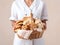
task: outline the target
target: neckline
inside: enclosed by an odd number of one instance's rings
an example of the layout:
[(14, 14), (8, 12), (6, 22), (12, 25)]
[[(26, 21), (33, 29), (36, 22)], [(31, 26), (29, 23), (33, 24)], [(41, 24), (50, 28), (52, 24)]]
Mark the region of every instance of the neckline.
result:
[(30, 6), (27, 5), (25, 1), (23, 1), (26, 7), (29, 8), (33, 7), (34, 3), (35, 5), (35, 0), (34, 0)]

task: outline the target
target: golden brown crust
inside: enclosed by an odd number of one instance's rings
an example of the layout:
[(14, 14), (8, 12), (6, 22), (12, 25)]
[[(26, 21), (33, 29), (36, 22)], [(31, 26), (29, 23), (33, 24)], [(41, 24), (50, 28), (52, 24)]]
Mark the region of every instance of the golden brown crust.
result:
[[(37, 19), (33, 18), (33, 15), (31, 13), (30, 16), (27, 17), (27, 16), (23, 18), (23, 19), (16, 22), (16, 25), (15, 30), (19, 29), (22, 30), (33, 30), (32, 34), (30, 35), (29, 39), (36, 39), (42, 37), (42, 34), (44, 33), (39, 32), (36, 30), (35, 29), (35, 28), (39, 28), (42, 29), (43, 28), (43, 24), (40, 19)], [(20, 38), (24, 38), (22, 37), (20, 37)], [(18, 36), (19, 38), (19, 34)]]

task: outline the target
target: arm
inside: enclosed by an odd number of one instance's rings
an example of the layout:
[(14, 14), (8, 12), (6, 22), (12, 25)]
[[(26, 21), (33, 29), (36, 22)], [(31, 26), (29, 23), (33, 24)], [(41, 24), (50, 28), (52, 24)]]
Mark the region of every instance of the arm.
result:
[(17, 26), (18, 27), (20, 26), (16, 24), (16, 21), (12, 20), (11, 19), (12, 28), (15, 33), (19, 30), (16, 30)]
[(11, 20), (13, 21), (11, 21), (12, 27), (13, 31), (14, 30), (16, 21)]
[(11, 23), (13, 31), (16, 33), (18, 31), (15, 30), (16, 26), (16, 21), (12, 20), (11, 19)]
[(44, 25), (43, 31), (44, 29), (45, 31), (47, 27), (46, 24), (47, 26), (46, 22), (48, 19), (47, 9), (45, 3), (44, 3), (42, 11), (41, 20)]
[(11, 22), (13, 31), (15, 29), (15, 25), (17, 24), (15, 24), (18, 18), (17, 16), (16, 9), (15, 2), (13, 2), (11, 8), (11, 15), (9, 19)]
[(41, 16), (41, 20), (43, 24), (43, 28), (41, 29), (43, 29), (41, 33), (41, 37), (42, 37), (47, 27), (46, 21), (48, 20), (48, 16), (46, 7), (45, 3), (44, 3)]

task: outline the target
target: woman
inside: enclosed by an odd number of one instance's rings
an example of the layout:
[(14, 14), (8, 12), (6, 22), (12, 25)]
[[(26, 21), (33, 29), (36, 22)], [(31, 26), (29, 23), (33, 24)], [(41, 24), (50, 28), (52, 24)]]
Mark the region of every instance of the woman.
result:
[[(46, 21), (48, 20), (47, 15), (46, 7), (43, 1), (41, 0), (15, 0), (12, 5), (11, 10), (11, 15), (10, 19), (12, 23), (12, 28), (14, 29), (16, 21), (19, 20), (21, 20), (25, 15), (26, 13), (26, 16), (30, 16), (28, 15), (32, 12), (34, 18), (38, 18), (41, 19), (42, 22), (45, 23), (44, 28), (45, 31), (46, 29)], [(26, 40), (18, 38), (18, 37), (15, 32), (14, 41), (13, 45), (44, 45), (44, 41), (43, 38), (36, 39), (32, 40)]]

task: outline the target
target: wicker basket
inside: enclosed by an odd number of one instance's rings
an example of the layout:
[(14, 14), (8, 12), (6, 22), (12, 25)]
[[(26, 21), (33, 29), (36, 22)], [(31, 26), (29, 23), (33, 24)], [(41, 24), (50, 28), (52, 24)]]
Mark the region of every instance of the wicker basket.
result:
[[(41, 32), (35, 30), (35, 31), (32, 32), (28, 39), (29, 40), (41, 38), (43, 36), (43, 32), (45, 31), (41, 31)], [(27, 39), (23, 37), (18, 34), (17, 34), (20, 39)]]
[[(16, 22), (16, 28), (14, 30), (20, 29), (20, 30), (24, 29), (22, 30), (33, 30), (33, 31), (29, 37), (28, 39), (34, 39), (41, 38), (43, 33), (43, 30), (40, 32), (36, 30), (33, 29), (38, 28), (42, 29), (43, 27), (43, 25), (40, 19), (37, 19), (33, 18), (32, 12), (29, 17), (24, 17), (23, 20), (20, 20)], [(24, 37), (23, 37), (18, 34), (18, 37), (24, 39)]]
[(41, 34), (42, 36), (41, 32), (35, 31), (33, 31), (31, 35), (30, 34), (29, 39), (37, 39), (42, 37)]

